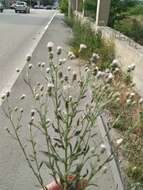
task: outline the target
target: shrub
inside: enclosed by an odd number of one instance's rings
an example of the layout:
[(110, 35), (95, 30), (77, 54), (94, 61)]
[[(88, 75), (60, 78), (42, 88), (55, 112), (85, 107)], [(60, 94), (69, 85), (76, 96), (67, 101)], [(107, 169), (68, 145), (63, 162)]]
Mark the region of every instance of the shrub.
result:
[[(73, 36), (69, 43), (71, 46), (76, 55), (87, 60), (89, 60), (93, 52), (95, 52), (99, 54), (101, 58), (101, 62), (105, 63), (105, 65), (109, 65), (107, 64), (112, 61), (114, 56), (113, 44), (110, 42), (107, 43), (103, 40), (100, 32), (96, 33), (92, 30), (90, 24), (88, 23), (82, 24), (79, 20), (72, 18), (70, 20), (66, 19), (66, 23), (70, 24), (73, 30)], [(77, 51), (80, 45), (81, 44), (86, 44), (88, 48), (87, 49), (87, 50), (79, 55)], [(102, 64), (101, 66), (103, 66)]]
[(85, 15), (93, 18), (96, 18), (96, 14), (97, 0), (93, 1), (94, 0), (87, 0), (89, 1), (85, 1)]
[(59, 5), (59, 7), (62, 13), (65, 13), (66, 16), (68, 13), (68, 0), (60, 0)]
[(128, 14), (131, 15), (143, 15), (143, 5), (139, 4), (135, 5), (137, 6), (131, 7), (128, 9)]
[(131, 38), (142, 45), (143, 45), (143, 24), (138, 21), (135, 19), (125, 18), (127, 19), (124, 19), (121, 21), (115, 24), (114, 28), (124, 34)]

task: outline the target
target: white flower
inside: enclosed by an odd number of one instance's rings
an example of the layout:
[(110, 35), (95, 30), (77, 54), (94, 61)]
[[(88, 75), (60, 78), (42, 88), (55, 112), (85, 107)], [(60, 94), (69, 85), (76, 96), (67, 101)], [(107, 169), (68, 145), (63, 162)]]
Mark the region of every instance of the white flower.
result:
[(132, 98), (135, 96), (135, 93), (131, 92), (133, 93), (130, 93), (129, 97)]
[(16, 72), (19, 73), (20, 71), (20, 69), (18, 68), (16, 68)]
[(109, 73), (108, 78), (110, 80), (112, 80), (114, 77), (112, 73)]
[(120, 145), (122, 144), (123, 140), (122, 138), (116, 140), (117, 145), (121, 146)]
[(46, 68), (46, 72), (49, 73), (50, 72), (50, 68)]
[(74, 59), (75, 57), (74, 53), (71, 51), (68, 52), (68, 56), (70, 59)]
[(110, 69), (108, 68), (104, 71), (109, 74), (110, 73)]
[(35, 100), (39, 100), (40, 98), (39, 94), (37, 93), (35, 96)]
[(34, 66), (31, 64), (29, 64), (28, 67), (30, 69)]
[(51, 121), (48, 117), (46, 120), (46, 123), (50, 123)]
[(106, 148), (107, 147), (103, 144), (101, 144), (100, 147), (100, 152), (103, 153), (105, 152)]
[(32, 56), (33, 55), (29, 54), (26, 56), (26, 61), (29, 62), (31, 60)]
[(24, 108), (20, 108), (20, 111), (22, 114), (24, 110), (22, 109)]
[(135, 64), (131, 64), (130, 66), (129, 64), (127, 71), (130, 72), (134, 70), (135, 68)]
[(67, 69), (69, 71), (71, 71), (71, 67), (69, 65)]
[(130, 98), (126, 100), (127, 105), (130, 105), (132, 101)]
[(68, 84), (63, 86), (63, 90), (65, 90), (65, 91), (70, 89), (72, 87), (70, 86), (72, 85)]
[(31, 111), (31, 116), (32, 118), (35, 114), (35, 110), (33, 108)]
[(121, 70), (119, 68), (115, 68), (114, 73), (115, 74), (119, 72)]
[(45, 66), (45, 62), (42, 62), (41, 65), (43, 68)]
[(52, 83), (48, 83), (47, 86), (49, 88), (54, 88), (54, 84)]
[(93, 52), (91, 59), (90, 59), (92, 63), (96, 64), (94, 63), (96, 63), (99, 58), (100, 60), (100, 56), (98, 54), (94, 53)]
[(18, 109), (17, 105), (14, 109), (14, 110), (16, 113)]
[(6, 96), (4, 93), (1, 97), (2, 101), (3, 100), (7, 97)]
[(84, 44), (80, 44), (80, 47), (79, 52), (80, 52), (88, 47)]
[(39, 62), (38, 65), (38, 67), (41, 67), (41, 62)]
[(52, 49), (54, 45), (54, 43), (52, 42), (48, 42), (47, 47), (49, 51), (52, 51)]
[(99, 59), (100, 57), (97, 53), (93, 53), (92, 56), (92, 58), (96, 59), (94, 58)]
[(96, 76), (99, 78), (105, 75), (105, 73), (101, 71), (98, 71)]
[(114, 66), (118, 66), (119, 64), (119, 60), (117, 59), (115, 59), (113, 60), (111, 65)]
[(139, 100), (139, 104), (143, 104), (143, 99), (142, 96)]
[(44, 90), (44, 86), (42, 84), (40, 87), (41, 92), (42, 91)]
[(72, 101), (72, 96), (69, 96), (69, 101)]
[(25, 99), (26, 95), (24, 94), (20, 97), (20, 101), (21, 100)]
[(62, 51), (62, 47), (60, 46), (58, 46), (57, 49), (57, 54), (60, 55)]

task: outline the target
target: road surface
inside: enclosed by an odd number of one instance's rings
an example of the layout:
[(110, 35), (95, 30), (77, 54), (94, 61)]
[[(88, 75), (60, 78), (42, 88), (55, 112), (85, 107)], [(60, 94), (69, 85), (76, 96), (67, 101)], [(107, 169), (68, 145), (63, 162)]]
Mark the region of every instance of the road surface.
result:
[(56, 10), (31, 10), (31, 14), (17, 14), (13, 11), (15, 10), (5, 10), (3, 11), (5, 12), (0, 14), (0, 94), (10, 88), (16, 79), (17, 77), (15, 70), (18, 66), (18, 68), (22, 68), (24, 66), (25, 62), (25, 60), (24, 62), (26, 56), (37, 41), (39, 38), (44, 29), (54, 14)]

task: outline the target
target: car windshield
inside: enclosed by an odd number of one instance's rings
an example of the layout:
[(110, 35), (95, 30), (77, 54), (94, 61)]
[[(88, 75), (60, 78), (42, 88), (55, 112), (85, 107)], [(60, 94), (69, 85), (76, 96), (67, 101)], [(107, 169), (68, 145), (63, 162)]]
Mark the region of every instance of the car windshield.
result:
[(15, 4), (20, 5), (25, 5), (25, 2), (18, 2)]

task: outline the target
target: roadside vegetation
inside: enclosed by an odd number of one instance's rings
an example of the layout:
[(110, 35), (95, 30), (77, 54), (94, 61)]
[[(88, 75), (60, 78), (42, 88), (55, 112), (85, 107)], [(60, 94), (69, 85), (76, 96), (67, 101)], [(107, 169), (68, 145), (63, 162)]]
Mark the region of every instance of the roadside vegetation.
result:
[[(97, 61), (94, 67), (95, 73), (102, 77), (103, 81), (105, 81), (108, 74), (110, 73), (110, 81), (109, 85), (111, 85), (115, 94), (118, 94), (116, 101), (112, 101), (107, 107), (110, 123), (114, 128), (120, 134), (125, 137), (123, 145), (121, 149), (121, 153), (123, 158), (121, 161), (127, 160), (127, 163), (123, 169), (127, 175), (130, 190), (133, 186), (134, 187), (139, 190), (143, 188), (143, 160), (142, 162), (143, 154), (143, 98), (138, 95), (134, 90), (134, 85), (132, 79), (132, 73), (135, 69), (135, 65), (130, 65), (126, 73), (123, 73), (120, 68), (118, 60), (114, 60), (114, 45), (110, 42), (105, 42), (102, 38), (100, 33), (93, 32), (89, 24), (81, 24), (81, 22), (73, 18), (69, 19), (65, 18), (65, 22), (72, 28), (73, 32), (73, 36), (69, 43), (71, 47), (72, 52), (74, 52), (75, 56), (85, 60), (88, 64), (89, 67), (91, 67), (90, 63), (90, 59), (93, 53), (96, 53), (100, 57)], [(88, 48), (84, 50), (79, 54), (78, 50), (79, 44), (85, 44)], [(115, 118), (119, 118), (118, 119), (114, 126), (112, 121), (115, 121)]]
[[(70, 40), (69, 43), (71, 47), (71, 49), (77, 57), (87, 60), (89, 60), (92, 55), (92, 53), (96, 52), (101, 58), (100, 62), (102, 62), (102, 69), (103, 69), (108, 66), (111, 61), (113, 60), (114, 56), (114, 50), (113, 43), (109, 42), (108, 43), (104, 41), (101, 37), (101, 33), (100, 32), (95, 34), (95, 33), (91, 28), (89, 23), (83, 24), (78, 20), (74, 19), (74, 17), (70, 18), (70, 19), (66, 17), (65, 20), (66, 23), (71, 27), (72, 27), (73, 32), (73, 36)], [(80, 44), (86, 44), (87, 48), (86, 50), (81, 53), (78, 52)]]
[(114, 0), (111, 1), (111, 6), (109, 22), (109, 26), (119, 31), (127, 36), (131, 38), (138, 43), (142, 45), (143, 45), (143, 2), (134, 0), (135, 1), (124, 0), (126, 1)]

